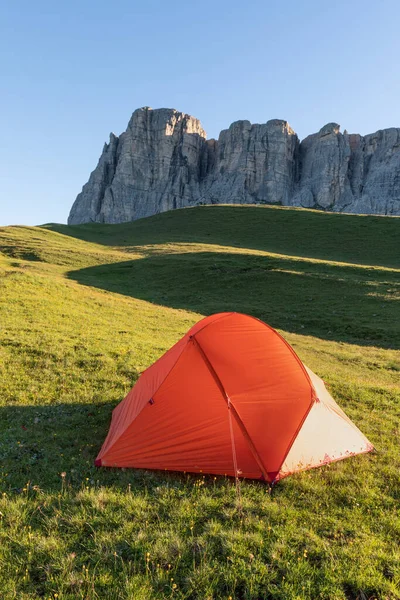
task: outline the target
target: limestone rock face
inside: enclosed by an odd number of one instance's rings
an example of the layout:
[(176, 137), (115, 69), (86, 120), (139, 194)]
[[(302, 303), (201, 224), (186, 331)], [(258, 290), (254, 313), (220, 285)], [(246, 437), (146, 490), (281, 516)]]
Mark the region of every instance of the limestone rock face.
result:
[(68, 221), (69, 224), (96, 221), (102, 221), (100, 217), (106, 194), (110, 187), (113, 181), (118, 160), (118, 154), (119, 138), (111, 132), (109, 144), (105, 144), (96, 169), (91, 174), (89, 180), (83, 187), (82, 191), (77, 197), (71, 209)]
[(327, 209), (339, 212), (346, 212), (362, 214), (400, 215), (400, 129), (393, 128), (382, 130), (364, 137), (357, 134), (341, 134), (339, 125), (331, 123), (322, 128), (319, 133), (309, 136), (300, 144), (299, 171), (300, 175), (296, 191), (291, 203), (305, 207)]
[(147, 107), (134, 111), (126, 131), (118, 137), (111, 134), (110, 143), (104, 147), (102, 155), (96, 168), (92, 173), (88, 182), (78, 196), (71, 210), (68, 224), (92, 221), (114, 223), (129, 221), (175, 208), (185, 207), (199, 196), (200, 163), (199, 158), (207, 136), (197, 119), (172, 109), (153, 110)]
[(348, 177), (348, 165), (350, 158), (350, 147), (348, 139), (339, 132), (340, 126), (335, 123), (330, 123), (321, 128), (320, 132), (309, 136), (300, 144), (299, 168), (300, 176), (296, 193), (293, 199), (293, 204), (298, 204), (305, 207), (313, 207), (325, 209), (333, 209), (344, 195), (350, 190), (350, 183)]
[(352, 193), (352, 198), (347, 203), (345, 198), (336, 209), (352, 213), (373, 214), (400, 215), (400, 128), (389, 128), (363, 137), (356, 135), (348, 136), (352, 151), (349, 167), (349, 176)]
[(203, 203), (268, 203), (358, 213), (400, 215), (400, 129), (392, 128), (362, 137), (357, 134), (340, 134), (340, 126), (335, 123), (326, 124), (317, 134), (310, 135), (301, 142), (285, 120), (271, 120), (264, 124), (252, 124), (248, 121), (237, 121), (221, 133), (218, 140), (206, 140), (206, 134), (197, 119), (173, 109), (152, 109), (145, 107), (134, 112), (125, 132), (118, 137), (111, 133), (109, 143), (105, 145), (98, 164), (73, 205), (67, 223), (102, 222), (115, 223), (133, 220), (168, 210)]
[(217, 142), (213, 144), (214, 155), (201, 185), (202, 200), (206, 202), (249, 203), (258, 202), (284, 204), (288, 204), (294, 188), (298, 147), (298, 138), (286, 121), (272, 120), (264, 124), (251, 125), (250, 121), (239, 121), (232, 124), (229, 129), (222, 131)]

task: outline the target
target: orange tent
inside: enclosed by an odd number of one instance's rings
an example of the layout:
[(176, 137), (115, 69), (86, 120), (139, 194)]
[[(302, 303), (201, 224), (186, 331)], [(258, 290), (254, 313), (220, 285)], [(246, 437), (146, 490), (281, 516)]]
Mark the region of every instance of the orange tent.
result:
[(219, 313), (201, 320), (177, 343), (141, 375), (135, 386), (113, 412), (110, 430), (96, 461), (96, 466), (127, 467), (222, 474), (265, 480), (272, 483), (290, 474), (372, 450), (373, 446), (337, 405), (326, 389), (323, 381), (304, 365), (291, 347), (275, 330), (256, 318), (238, 313)]

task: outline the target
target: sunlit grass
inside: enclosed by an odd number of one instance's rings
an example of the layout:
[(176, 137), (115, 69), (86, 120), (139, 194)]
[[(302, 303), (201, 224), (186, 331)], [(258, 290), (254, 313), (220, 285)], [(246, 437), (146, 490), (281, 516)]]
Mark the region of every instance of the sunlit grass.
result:
[[(315, 216), (310, 212), (260, 208), (207, 207), (170, 213), (129, 225), (0, 229), (0, 599), (158, 599), (162, 598), (199, 599), (392, 599), (400, 597), (400, 521), (398, 511), (400, 496), (399, 286), (398, 255), (400, 220), (368, 217)], [(271, 495), (264, 484), (243, 480), (240, 505), (234, 482), (223, 477), (95, 468), (93, 462), (107, 431), (112, 410), (143, 371), (203, 315), (225, 309), (249, 312), (277, 326), (307, 365), (324, 378), (336, 399), (377, 448), (377, 452), (288, 478), (277, 485)], [(341, 245), (329, 241), (332, 228)]]

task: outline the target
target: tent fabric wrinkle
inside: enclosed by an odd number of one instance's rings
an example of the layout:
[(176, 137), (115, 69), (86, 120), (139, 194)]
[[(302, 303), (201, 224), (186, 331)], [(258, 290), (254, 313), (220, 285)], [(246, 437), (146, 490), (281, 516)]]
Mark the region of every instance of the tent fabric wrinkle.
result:
[(370, 451), (374, 447), (333, 400), (321, 379), (305, 366), (287, 341), (271, 327), (254, 317), (238, 313), (228, 312), (211, 315), (199, 321), (169, 350), (144, 372), (122, 402), (114, 409), (109, 432), (95, 462), (97, 466), (138, 468), (209, 473), (265, 480), (272, 483), (292, 473)]

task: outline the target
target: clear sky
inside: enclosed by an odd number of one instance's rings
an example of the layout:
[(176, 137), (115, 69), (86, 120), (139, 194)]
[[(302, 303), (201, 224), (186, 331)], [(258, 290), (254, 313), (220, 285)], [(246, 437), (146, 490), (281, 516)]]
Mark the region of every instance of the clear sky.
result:
[(0, 118), (1, 122), (0, 171), (2, 190), (0, 202), (0, 225), (66, 222), (70, 207), (95, 166), (110, 131), (120, 134), (125, 128), (134, 109), (143, 106), (175, 108), (199, 118), (210, 138), (239, 118), (261, 123), (275, 117), (287, 120), (301, 138), (320, 129), (327, 122), (335, 121), (350, 132), (365, 134), (387, 127), (400, 126), (400, 0), (213, 0), (168, 2), (161, 0), (51, 0), (14, 0), (0, 3)]

